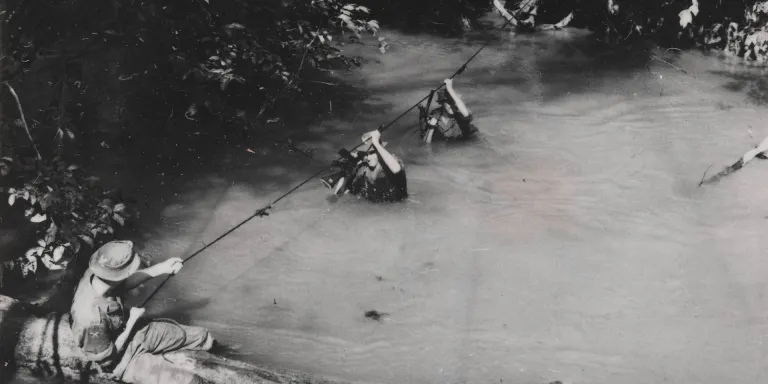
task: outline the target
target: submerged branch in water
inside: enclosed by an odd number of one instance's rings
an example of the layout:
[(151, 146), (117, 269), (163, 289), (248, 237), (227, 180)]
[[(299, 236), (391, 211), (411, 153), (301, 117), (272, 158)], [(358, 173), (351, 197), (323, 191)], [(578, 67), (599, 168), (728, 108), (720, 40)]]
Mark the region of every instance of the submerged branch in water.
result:
[(710, 165), (704, 172), (704, 174), (703, 174), (699, 184), (698, 185), (699, 188), (704, 182), (706, 177), (707, 172), (711, 169), (713, 165)]
[(727, 175), (740, 169), (750, 161), (755, 158), (765, 159), (768, 158), (765, 153), (768, 152), (768, 138), (766, 138), (757, 146), (743, 155), (741, 159), (740, 159), (717, 174), (708, 179), (701, 181), (699, 185), (712, 183)]
[(670, 66), (686, 74), (690, 74), (688, 72), (681, 68), (675, 65), (670, 62), (663, 59), (654, 54), (649, 51), (646, 51), (652, 58), (657, 60)]
[(713, 183), (717, 181), (723, 177), (728, 175), (733, 172), (742, 168), (744, 164), (741, 159), (735, 163), (727, 167), (723, 170), (715, 175), (706, 180), (702, 180), (699, 185), (700, 186), (703, 184), (708, 184)]
[(375, 310), (371, 310), (366, 312), (365, 313), (365, 317), (368, 318), (378, 321), (384, 316), (388, 315), (388, 313), (385, 313), (379, 312)]

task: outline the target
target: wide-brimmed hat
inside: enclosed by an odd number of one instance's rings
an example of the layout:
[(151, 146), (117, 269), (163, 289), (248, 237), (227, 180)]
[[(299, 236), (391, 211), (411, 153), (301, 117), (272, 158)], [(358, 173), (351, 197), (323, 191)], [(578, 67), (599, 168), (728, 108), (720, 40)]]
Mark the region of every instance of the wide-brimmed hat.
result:
[(132, 241), (111, 241), (101, 246), (92, 256), (89, 263), (90, 268), (96, 276), (104, 280), (118, 282), (126, 279), (138, 270), (141, 262), (139, 258), (133, 250), (133, 245)]
[[(359, 151), (369, 154), (371, 154), (375, 152), (375, 148), (370, 138), (366, 139), (367, 133), (362, 136), (362, 141), (363, 139), (364, 143), (360, 148)], [(381, 141), (381, 145), (385, 148), (388, 144), (388, 142)]]

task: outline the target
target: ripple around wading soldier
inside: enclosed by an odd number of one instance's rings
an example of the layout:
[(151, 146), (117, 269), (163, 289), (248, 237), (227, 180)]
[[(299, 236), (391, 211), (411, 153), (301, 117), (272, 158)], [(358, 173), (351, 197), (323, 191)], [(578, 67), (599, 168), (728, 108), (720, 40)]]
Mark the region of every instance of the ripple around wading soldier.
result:
[(362, 150), (351, 153), (345, 149), (338, 151), (344, 160), (334, 162), (334, 166), (340, 170), (332, 174), (324, 177), (320, 180), (336, 195), (348, 193), (364, 197), (373, 202), (396, 202), (405, 199), (408, 195), (405, 168), (402, 160), (385, 149), (387, 143), (379, 141), (381, 134), (377, 129), (363, 135), (362, 139), (363, 143), (371, 142)]
[(181, 325), (171, 320), (142, 320), (145, 308), (131, 308), (127, 321), (124, 314), (123, 298), (127, 292), (158, 276), (177, 273), (182, 268), (182, 259), (173, 258), (139, 271), (140, 261), (131, 241), (113, 241), (103, 245), (91, 256), (89, 268), (78, 284), (72, 303), (70, 325), (77, 344), (87, 359), (100, 365), (105, 372), (111, 372), (114, 379), (129, 383), (142, 383), (148, 381), (147, 377), (152, 377), (151, 383), (162, 377), (160, 382), (172, 384), (205, 383), (203, 379), (192, 373), (164, 372), (162, 367), (152, 363), (152, 359), (142, 358), (145, 354), (157, 355), (178, 350), (211, 350), (215, 342), (208, 330), (198, 327)]
[(453, 79), (444, 79), (445, 89), (439, 92), (437, 102), (440, 105), (427, 114), (427, 109), (429, 105), (425, 108), (419, 105), (419, 119), (421, 134), (421, 139), (423, 143), (427, 144), (431, 143), (433, 139), (446, 141), (467, 139), (473, 136), (478, 130), (476, 126), (472, 124), (473, 116), (458, 93), (453, 89)]

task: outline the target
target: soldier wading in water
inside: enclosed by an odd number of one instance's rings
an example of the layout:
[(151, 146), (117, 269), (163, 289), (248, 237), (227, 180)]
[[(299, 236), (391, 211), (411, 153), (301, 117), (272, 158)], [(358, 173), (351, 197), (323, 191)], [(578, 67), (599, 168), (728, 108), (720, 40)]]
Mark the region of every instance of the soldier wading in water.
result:
[(445, 90), (441, 90), (438, 94), (437, 103), (440, 105), (428, 113), (426, 109), (420, 105), (419, 108), (420, 112), (419, 116), (421, 139), (423, 143), (428, 144), (435, 140), (449, 141), (467, 139), (473, 136), (478, 130), (476, 126), (472, 124), (473, 116), (471, 112), (466, 106), (461, 97), (453, 88), (453, 79), (444, 80), (445, 86)]
[(339, 152), (345, 160), (334, 163), (340, 170), (333, 174), (322, 178), (322, 182), (335, 194), (349, 193), (363, 197), (373, 202), (396, 202), (404, 200), (408, 195), (405, 167), (401, 159), (390, 152), (385, 148), (387, 143), (379, 141), (381, 134), (377, 129), (363, 135), (362, 140), (364, 145), (361, 151), (353, 153), (343, 149)]

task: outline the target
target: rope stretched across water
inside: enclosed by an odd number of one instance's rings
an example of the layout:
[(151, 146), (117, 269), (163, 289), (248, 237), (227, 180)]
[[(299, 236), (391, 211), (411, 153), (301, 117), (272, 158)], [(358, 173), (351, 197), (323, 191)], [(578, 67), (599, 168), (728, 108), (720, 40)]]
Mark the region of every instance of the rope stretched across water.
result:
[[(200, 249), (182, 260), (185, 263), (195, 257), (202, 253), (211, 246), (241, 227), (255, 217), (262, 217), (268, 215), (267, 210), (309, 182), (332, 168), (332, 166), (324, 168), (311, 176), (264, 207), (258, 210), (253, 214), (212, 241), (205, 245)], [(403, 117), (430, 97), (437, 91), (446, 85), (441, 84), (427, 95), (387, 124), (379, 127), (378, 131), (383, 132), (389, 128)], [(451, 80), (466, 70), (467, 65), (485, 48), (491, 43), (490, 37), (465, 63), (450, 76)], [(174, 275), (166, 275), (165, 279), (150, 293), (139, 307), (144, 307), (168, 281)], [(511, 20), (507, 20), (499, 29), (500, 31), (510, 24)], [(355, 150), (365, 143), (361, 142), (349, 151)]]

